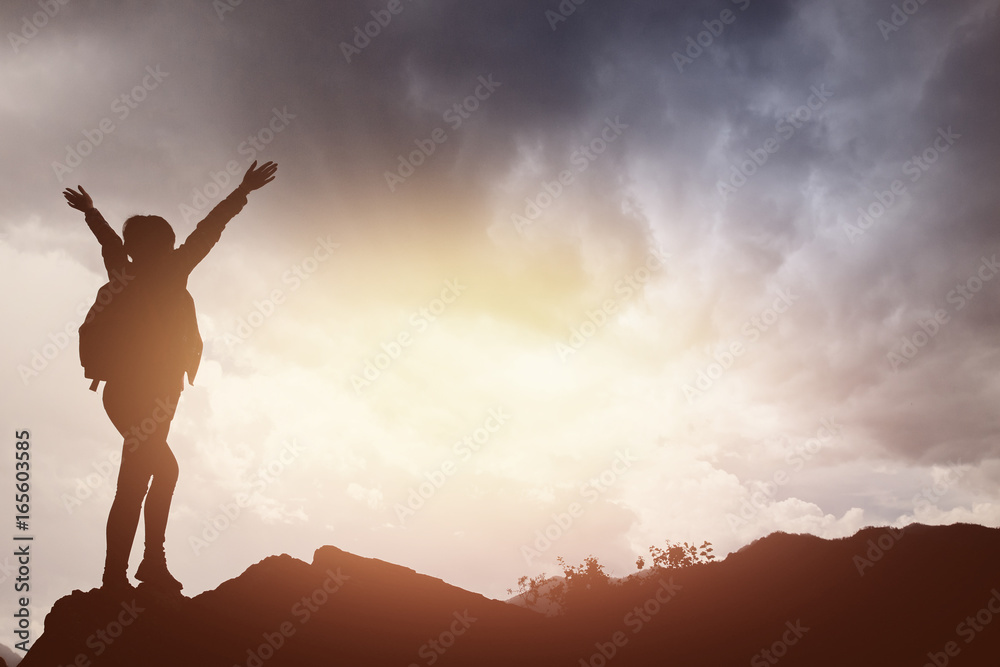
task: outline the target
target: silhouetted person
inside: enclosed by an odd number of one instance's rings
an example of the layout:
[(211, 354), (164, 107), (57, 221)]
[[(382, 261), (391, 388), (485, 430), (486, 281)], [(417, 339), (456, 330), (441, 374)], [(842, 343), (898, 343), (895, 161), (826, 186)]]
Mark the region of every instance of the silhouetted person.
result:
[(116, 591), (130, 586), (126, 568), (145, 497), (145, 552), (135, 578), (158, 588), (178, 591), (183, 587), (167, 570), (164, 548), (167, 517), (178, 474), (178, 465), (166, 439), (183, 385), (185, 372), (192, 383), (201, 359), (202, 341), (197, 326), (194, 303), (186, 287), (189, 274), (218, 241), (225, 226), (247, 203), (246, 195), (273, 180), (277, 167), (272, 161), (258, 167), (255, 160), (234, 192), (217, 205), (178, 248), (174, 249), (175, 235), (169, 223), (159, 216), (134, 215), (125, 221), (121, 239), (103, 218), (84, 189), (66, 189), (63, 194), (72, 208), (85, 212), (87, 224), (101, 244), (104, 263), (110, 280), (109, 301), (102, 308), (96, 303), (94, 309), (115, 313), (113, 330), (107, 334), (109, 361), (96, 371), (87, 369), (95, 390), (100, 380), (106, 380), (102, 401), (108, 415), (124, 440), (116, 493), (107, 524), (107, 552), (102, 586)]

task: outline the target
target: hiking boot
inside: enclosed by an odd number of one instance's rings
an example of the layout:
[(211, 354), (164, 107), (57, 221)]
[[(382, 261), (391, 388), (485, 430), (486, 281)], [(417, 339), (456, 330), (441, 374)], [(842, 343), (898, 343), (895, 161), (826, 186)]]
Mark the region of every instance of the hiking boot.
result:
[(172, 576), (168, 570), (164, 558), (162, 554), (157, 557), (145, 556), (135, 574), (136, 579), (158, 589), (167, 590), (180, 591), (184, 586)]
[(102, 590), (112, 595), (120, 595), (130, 592), (134, 590), (124, 570), (111, 573), (106, 569), (104, 573), (101, 589)]

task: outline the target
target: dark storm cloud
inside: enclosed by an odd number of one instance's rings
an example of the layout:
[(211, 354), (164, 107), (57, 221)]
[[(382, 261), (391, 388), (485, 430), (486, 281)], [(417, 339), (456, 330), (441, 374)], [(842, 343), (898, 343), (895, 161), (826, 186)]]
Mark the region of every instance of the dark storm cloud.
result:
[[(858, 342), (871, 367), (879, 370), (885, 384), (879, 390), (863, 389), (878, 438), (892, 451), (936, 463), (951, 460), (975, 461), (996, 455), (1000, 447), (995, 434), (993, 414), (996, 395), (989, 373), (969, 359), (992, 357), (995, 351), (1000, 283), (987, 281), (971, 302), (959, 296), (956, 288), (976, 279), (983, 257), (991, 258), (1000, 248), (996, 222), (999, 207), (994, 185), (997, 173), (995, 160), (1000, 144), (994, 113), (999, 88), (987, 64), (1000, 56), (996, 12), (984, 12), (985, 3), (964, 3), (955, 6), (929, 5), (913, 21), (912, 32), (891, 35), (892, 57), (900, 62), (924, 60), (924, 67), (912, 73), (916, 95), (899, 95), (896, 104), (884, 106), (893, 121), (882, 140), (869, 135), (869, 145), (882, 149), (889, 171), (861, 181), (869, 192), (885, 191), (893, 178), (905, 181), (911, 201), (900, 202), (863, 242), (872, 243), (852, 265), (857, 271), (842, 274), (844, 329), (863, 320), (885, 323), (884, 335)], [(887, 353), (900, 354), (930, 313), (943, 309), (949, 319), (935, 338), (894, 373)], [(935, 155), (940, 129), (961, 135), (947, 154)], [(861, 206), (875, 200), (863, 190)], [(849, 209), (845, 213), (852, 222), (858, 216)], [(909, 165), (909, 172), (901, 174), (900, 165)], [(885, 78), (885, 88), (898, 82)], [(914, 157), (925, 161), (916, 169)]]
[[(926, 2), (895, 31), (884, 28), (894, 11), (892, 2), (678, 2), (589, 0), (558, 21), (560, 2), (400, 0), (401, 11), (366, 39), (357, 36), (389, 3), (242, 3), (221, 15), (211, 1), (151, 4), (71, 1), (18, 54), (4, 53), (4, 66), (35, 73), (40, 92), (27, 111), (5, 106), (5, 158), (22, 165), (0, 184), (10, 215), (59, 209), (61, 200), (40, 204), (21, 196), (43, 182), (56, 194), (51, 163), (141, 77), (146, 66), (160, 64), (171, 75), (72, 177), (94, 178), (102, 187), (154, 193), (160, 205), (174, 207), (230, 159), (247, 136), (265, 126), (275, 107), (296, 115), (290, 126), (261, 157), (280, 160), (288, 193), (363, 226), (400, 224), (394, 233), (401, 248), (422, 237), (448, 237), (458, 248), (486, 244), (484, 231), (496, 216), (497, 188), (530, 154), (536, 179), (516, 187), (514, 205), (567, 166), (571, 153), (613, 117), (630, 127), (586, 173), (567, 205), (576, 219), (565, 235), (592, 235), (632, 259), (644, 256), (656, 228), (675, 241), (705, 277), (701, 311), (690, 314), (712, 335), (726, 337), (728, 317), (777, 283), (795, 279), (805, 295), (790, 350), (774, 360), (803, 394), (851, 402), (889, 449), (914, 457), (958, 447), (977, 457), (997, 447), (985, 434), (964, 437), (961, 424), (988, 414), (984, 380), (958, 362), (940, 365), (959, 346), (988, 355), (994, 346), (1000, 290), (990, 287), (945, 327), (935, 345), (895, 374), (885, 358), (929, 311), (950, 307), (947, 294), (972, 275), (982, 255), (1000, 250), (996, 186), (998, 26), (995, 1)], [(776, 133), (776, 126), (824, 86), (833, 93), (737, 192), (723, 199), (717, 185)], [(548, 276), (568, 312), (587, 305), (600, 286), (590, 285), (577, 248), (565, 240), (544, 248), (574, 267)], [(671, 220), (624, 212), (634, 164), (655, 164), (656, 187)], [(384, 177), (438, 127), (448, 139), (393, 193)], [(843, 230), (899, 178), (907, 192), (854, 244)], [(518, 252), (493, 265), (535, 314), (557, 310), (543, 300), (531, 304), (533, 272), (518, 282)], [(867, 413), (871, 406), (899, 399), (901, 376), (923, 388), (914, 395), (906, 422)], [(491, 77), (500, 84), (457, 128), (442, 115)], [(925, 169), (912, 164), (948, 129), (962, 137)], [(4, 25), (16, 25), (38, 5), (21, 1), (3, 6)], [(964, 398), (961, 414), (931, 398), (942, 387)], [(291, 226), (329, 224), (292, 219)]]
[[(752, 76), (770, 61), (768, 45), (781, 38), (793, 13), (791, 3), (586, 3), (558, 23), (551, 18), (560, 3), (513, 2), (492, 4), (402, 0), (400, 12), (372, 38), (357, 37), (376, 12), (385, 17), (385, 3), (241, 4), (220, 15), (212, 2), (163, 4), (138, 16), (130, 3), (69, 3), (17, 57), (27, 62), (53, 51), (80, 51), (80, 75), (62, 79), (49, 112), (59, 108), (58, 123), (37, 139), (45, 150), (29, 151), (32, 169), (39, 171), (101, 116), (109, 100), (130, 86), (144, 64), (159, 63), (172, 74), (159, 99), (141, 111), (155, 124), (156, 147), (141, 154), (163, 176), (183, 166), (204, 173), (219, 166), (246, 135), (264, 125), (273, 105), (297, 113), (295, 132), (283, 138), (285, 151), (307, 156), (299, 182), (327, 181), (329, 190), (369, 215), (371, 205), (393, 207), (383, 175), (437, 127), (445, 127), (449, 142), (414, 177), (407, 194), (439, 201), (445, 192), (449, 203), (473, 214), (486, 193), (517, 161), (519, 144), (540, 145), (543, 165), (554, 172), (564, 166), (568, 155), (609, 117), (620, 115), (633, 128), (631, 144), (663, 147), (696, 163), (705, 146), (673, 137), (703, 138), (722, 109), (739, 109), (743, 90), (753, 90)], [(738, 19), (684, 75), (676, 71), (672, 56), (725, 10), (734, 12)], [(479, 78), (492, 75), (502, 86), (461, 128), (453, 129), (443, 122), (442, 113), (474, 92)], [(591, 170), (592, 182), (609, 197), (621, 198), (613, 186), (621, 163), (608, 159)], [(743, 82), (737, 83), (713, 61), (729, 49)], [(33, 2), (7, 6), (6, 15), (17, 18), (34, 10)], [(460, 162), (464, 145), (479, 158)], [(100, 45), (101, 57), (83, 45)], [(344, 56), (354, 43), (364, 46)], [(661, 121), (668, 109), (673, 122)]]

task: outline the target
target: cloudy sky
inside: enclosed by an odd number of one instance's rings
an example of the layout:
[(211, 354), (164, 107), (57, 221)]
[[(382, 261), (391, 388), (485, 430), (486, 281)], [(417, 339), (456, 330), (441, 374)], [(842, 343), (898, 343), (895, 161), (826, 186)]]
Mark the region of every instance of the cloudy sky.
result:
[[(184, 394), (169, 439), (182, 469), (167, 533), (168, 562), (189, 595), (210, 589), (268, 555), (284, 552), (305, 559), (324, 544), (398, 563), (497, 598), (523, 574), (554, 573), (557, 555), (578, 562), (593, 552), (618, 576), (633, 571), (636, 556), (664, 540), (711, 541), (722, 555), (776, 530), (844, 537), (867, 525), (969, 522), (1000, 525), (1000, 281), (998, 213), (998, 1), (892, 2), (793, 0), (566, 2), (423, 0), (270, 3), (13, 1), (0, 8), (0, 127), (2, 132), (0, 276), (6, 284), (2, 355), (5, 430), (30, 429), (32, 448), (32, 605), (37, 631), (52, 601), (74, 589), (99, 586), (120, 441), (78, 365), (76, 329), (104, 279), (99, 246), (60, 190), (83, 183), (114, 228), (135, 212), (163, 215), (182, 238), (236, 183), (253, 158), (278, 162), (277, 180), (255, 194), (190, 281), (206, 346), (200, 374)], [(5, 486), (13, 485), (13, 446), (7, 447)], [(3, 507), (8, 538), (16, 534), (10, 502)], [(11, 587), (10, 556), (0, 575)], [(131, 565), (141, 557), (141, 527)]]

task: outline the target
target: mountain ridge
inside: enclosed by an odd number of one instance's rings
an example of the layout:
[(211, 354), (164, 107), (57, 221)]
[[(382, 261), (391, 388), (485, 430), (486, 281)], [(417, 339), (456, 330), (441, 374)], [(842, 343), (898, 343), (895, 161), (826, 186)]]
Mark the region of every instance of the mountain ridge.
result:
[[(947, 659), (958, 665), (995, 665), (1000, 650), (1000, 589), (1000, 530), (975, 525), (929, 526), (915, 524), (902, 529), (868, 527), (847, 538), (831, 539), (775, 532), (718, 561), (656, 573), (585, 595), (563, 615), (549, 618), (525, 608), (467, 591), (404, 566), (355, 555), (330, 545), (316, 549), (311, 564), (284, 554), (266, 558), (215, 588), (192, 598), (163, 598), (139, 585), (132, 600), (115, 600), (100, 590), (75, 591), (56, 602), (45, 620), (45, 631), (21, 663), (25, 667), (90, 663), (96, 665), (242, 665), (246, 667), (335, 664), (394, 665), (558, 665), (575, 666), (676, 664), (716, 666), (734, 664), (769, 665), (780, 658), (782, 665), (923, 665)], [(987, 619), (975, 632), (965, 619)]]

